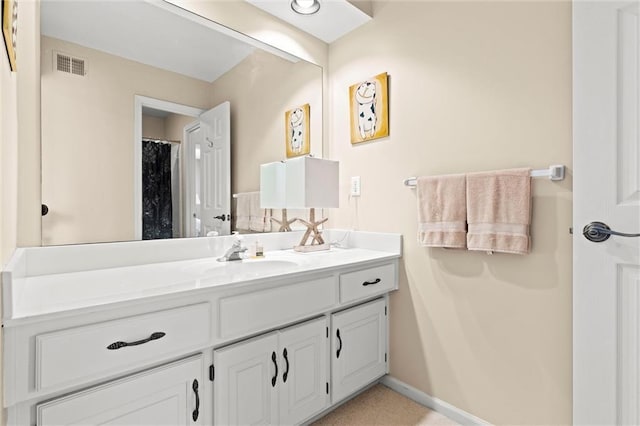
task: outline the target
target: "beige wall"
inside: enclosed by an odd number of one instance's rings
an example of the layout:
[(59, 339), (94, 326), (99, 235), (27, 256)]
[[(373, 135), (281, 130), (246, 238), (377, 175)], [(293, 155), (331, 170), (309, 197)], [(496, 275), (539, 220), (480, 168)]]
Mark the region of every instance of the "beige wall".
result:
[(317, 156), (322, 155), (322, 70), (315, 65), (302, 61), (294, 63), (264, 52), (257, 50), (238, 65), (215, 81), (211, 88), (211, 97), (214, 105), (227, 100), (231, 102), (231, 123), (232, 193), (255, 191), (259, 190), (259, 164), (282, 160), (286, 158), (284, 112), (306, 103), (310, 103), (310, 131), (311, 153)]
[[(399, 291), (391, 297), (391, 376), (495, 424), (569, 424), (571, 420), (571, 255), (571, 177), (557, 184), (540, 178), (533, 183), (532, 253), (526, 256), (421, 248), (416, 243), (416, 192), (403, 186), (402, 180), (410, 176), (455, 173), (527, 166), (542, 168), (554, 163), (571, 166), (571, 7), (569, 2), (420, 2), (380, 1), (374, 3), (374, 20), (330, 46), (330, 158), (340, 160), (341, 186), (340, 208), (330, 212), (332, 226), (374, 231), (399, 232), (405, 237)], [(349, 144), (348, 86), (384, 71), (390, 74), (390, 137), (354, 147)], [(361, 199), (348, 199), (349, 176), (362, 176)]]
[(169, 114), (164, 121), (165, 134), (165, 138), (174, 141), (178, 141), (182, 142), (183, 136), (183, 131), (186, 126), (194, 122), (196, 118), (188, 116), (177, 114)]
[[(133, 148), (131, 144), (134, 125), (134, 95), (142, 95), (204, 109), (209, 108), (208, 83), (51, 38), (42, 37), (42, 153), (44, 160), (42, 166), (43, 202), (49, 205), (51, 211), (43, 220), (43, 245), (128, 240), (134, 238), (133, 207)], [(52, 55), (54, 50), (77, 56), (87, 61), (88, 74), (82, 77), (62, 73), (52, 70)]]
[(161, 117), (151, 116), (142, 114), (142, 136), (148, 138), (153, 138), (162, 139), (166, 138), (165, 133), (165, 119)]
[(162, 139), (178, 142), (182, 142), (184, 127), (194, 122), (198, 118), (177, 114), (172, 114), (167, 115), (166, 117), (159, 117), (142, 114), (142, 133), (143, 137)]

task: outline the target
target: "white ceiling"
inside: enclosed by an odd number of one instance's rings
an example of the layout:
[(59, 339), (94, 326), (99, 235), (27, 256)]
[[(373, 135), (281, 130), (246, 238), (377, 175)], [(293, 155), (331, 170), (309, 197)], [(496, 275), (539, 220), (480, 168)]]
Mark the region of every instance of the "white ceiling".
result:
[(235, 66), (253, 51), (254, 47), (234, 37), (217, 32), (210, 27), (183, 16), (170, 12), (166, 6), (161, 7), (144, 1), (75, 1), (43, 0), (41, 4), (41, 31), (44, 35), (64, 40), (159, 68), (178, 73), (210, 83)]
[(346, 0), (319, 0), (321, 7), (319, 11), (312, 15), (301, 15), (294, 12), (291, 8), (291, 0), (245, 0), (259, 8), (320, 39), (327, 43), (331, 43), (351, 31), (372, 19), (369, 15), (365, 13), (350, 3)]

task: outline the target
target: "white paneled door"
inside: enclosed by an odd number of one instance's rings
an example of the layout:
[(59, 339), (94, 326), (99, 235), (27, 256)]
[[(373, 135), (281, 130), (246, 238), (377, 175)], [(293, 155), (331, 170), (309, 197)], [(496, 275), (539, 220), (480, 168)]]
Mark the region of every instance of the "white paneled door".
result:
[(225, 102), (199, 115), (198, 120), (184, 127), (184, 139), (186, 143), (186, 152), (184, 165), (185, 177), (184, 215), (185, 219), (184, 230), (184, 235), (188, 237), (207, 236), (212, 232), (222, 235), (229, 235), (231, 229), (230, 222), (231, 218), (230, 171), (230, 103)]
[(201, 128), (204, 132), (204, 140), (201, 149), (200, 159), (201, 169), (200, 176), (201, 212), (202, 228), (201, 235), (205, 236), (211, 231), (216, 231), (221, 235), (230, 235), (230, 201), (231, 197), (230, 190), (230, 102), (225, 102), (200, 115)]
[(573, 424), (640, 424), (640, 237), (613, 235), (607, 229), (628, 234), (640, 233), (640, 160), (639, 125), (640, 79), (639, 68), (640, 48), (639, 1), (575, 1), (573, 5), (574, 101), (574, 222), (573, 341)]

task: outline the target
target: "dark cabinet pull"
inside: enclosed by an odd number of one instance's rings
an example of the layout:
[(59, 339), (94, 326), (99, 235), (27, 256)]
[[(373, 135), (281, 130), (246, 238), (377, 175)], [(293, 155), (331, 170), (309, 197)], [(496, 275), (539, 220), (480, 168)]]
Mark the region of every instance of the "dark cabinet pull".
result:
[(364, 286), (365, 286), (377, 284), (381, 282), (381, 279), (379, 278), (377, 278), (373, 281), (366, 281), (361, 284)]
[(275, 387), (278, 374), (277, 356), (276, 355), (275, 351), (273, 352), (272, 353), (272, 361), (275, 367), (275, 374), (272, 378), (271, 383), (272, 383), (272, 387)]
[(197, 379), (194, 379), (192, 386), (192, 388), (195, 394), (196, 400), (196, 406), (192, 414), (193, 422), (197, 421), (199, 414), (200, 400), (198, 391), (199, 385)]
[(283, 352), (283, 356), (286, 363), (286, 370), (283, 374), (283, 383), (286, 383), (288, 376), (289, 370), (289, 366), (288, 353), (286, 347)]
[(48, 214), (49, 210), (48, 206), (46, 204), (42, 204), (41, 207), (41, 214), (42, 216), (46, 216)]
[(343, 345), (342, 342), (339, 329), (337, 329), (337, 333), (336, 334), (339, 341), (339, 347), (337, 350), (336, 357), (339, 358), (342, 348)]
[(128, 342), (118, 341), (111, 344), (107, 346), (107, 349), (112, 350), (117, 350), (123, 347), (140, 345), (151, 341), (160, 339), (167, 334), (163, 332), (153, 332), (148, 338), (137, 341), (132, 342)]

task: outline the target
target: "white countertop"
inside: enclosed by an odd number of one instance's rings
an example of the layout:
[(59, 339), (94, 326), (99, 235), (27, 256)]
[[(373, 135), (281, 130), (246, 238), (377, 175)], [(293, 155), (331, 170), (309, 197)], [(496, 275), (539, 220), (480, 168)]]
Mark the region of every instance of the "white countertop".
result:
[[(266, 250), (264, 258), (230, 262), (218, 262), (219, 253), (193, 259), (129, 265), (122, 265), (105, 263), (102, 268), (85, 270), (59, 271), (53, 270), (43, 274), (16, 273), (2, 276), (8, 300), (4, 300), (4, 323), (58, 313), (79, 310), (146, 298), (219, 287), (250, 284), (257, 285), (260, 280), (291, 277), (299, 274), (324, 271), (345, 266), (400, 257), (400, 235), (380, 234), (387, 237), (391, 244), (369, 243), (372, 233), (361, 233), (364, 238), (350, 236), (351, 244), (370, 247), (334, 248), (326, 252), (298, 253), (290, 249)], [(88, 245), (86, 250), (99, 250), (99, 247)], [(38, 257), (47, 250), (40, 247)], [(279, 238), (260, 236), (262, 242), (264, 238)], [(27, 266), (21, 265), (22, 269), (29, 270)], [(273, 242), (264, 245), (275, 246)], [(186, 240), (184, 244), (193, 244)]]

